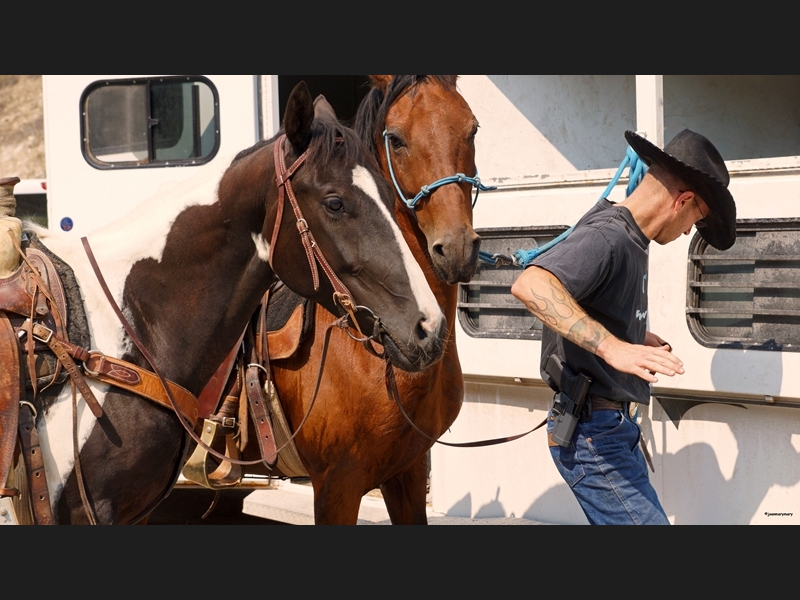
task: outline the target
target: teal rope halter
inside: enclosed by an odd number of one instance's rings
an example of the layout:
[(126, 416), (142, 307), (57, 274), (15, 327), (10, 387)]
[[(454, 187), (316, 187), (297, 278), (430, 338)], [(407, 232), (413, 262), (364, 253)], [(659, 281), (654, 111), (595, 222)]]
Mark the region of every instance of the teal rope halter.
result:
[[(504, 264), (512, 264), (524, 269), (534, 259), (565, 239), (573, 231), (574, 225), (543, 246), (528, 250), (517, 250), (512, 257), (500, 254), (493, 254), (483, 251), (479, 251), (480, 260), (493, 265)], [(647, 166), (641, 160), (632, 148), (628, 147), (624, 158), (613, 178), (598, 200), (598, 203), (609, 195), (618, 181), (625, 168), (629, 166), (629, 182), (625, 192), (627, 198), (639, 184), (647, 170)]]
[(460, 183), (465, 182), (476, 188), (476, 192), (472, 205), (473, 209), (477, 201), (479, 191), (487, 191), (496, 189), (496, 186), (487, 186), (481, 183), (480, 179), (476, 171), (475, 177), (469, 177), (464, 174), (460, 173), (448, 177), (442, 178), (428, 185), (423, 185), (420, 190), (413, 199), (407, 199), (401, 190), (394, 173), (390, 154), (389, 145), (388, 132), (384, 129), (383, 134), (385, 142), (385, 146), (387, 161), (389, 168), (390, 175), (399, 196), (406, 206), (415, 214), (416, 204), (422, 199), (430, 195), (433, 191), (442, 186), (452, 183)]

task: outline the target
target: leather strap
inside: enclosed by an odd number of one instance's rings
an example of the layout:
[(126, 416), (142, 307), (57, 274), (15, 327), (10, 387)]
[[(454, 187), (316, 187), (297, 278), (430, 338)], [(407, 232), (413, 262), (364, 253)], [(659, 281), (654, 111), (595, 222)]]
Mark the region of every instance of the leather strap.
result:
[[(131, 363), (104, 355), (98, 352), (88, 352), (83, 348), (58, 338), (51, 330), (35, 322), (30, 329), (36, 339), (45, 340), (65, 366), (76, 363), (71, 361), (70, 356), (83, 362), (86, 375), (97, 380), (131, 391), (173, 410), (172, 405), (159, 379), (151, 372)], [(181, 386), (168, 380), (167, 384), (175, 399), (181, 414), (194, 425), (199, 419), (196, 398), (187, 390)], [(87, 386), (88, 393), (96, 404), (97, 402), (90, 390)], [(99, 418), (103, 413), (97, 414), (93, 409), (93, 414)]]
[(478, 447), (498, 444), (513, 441), (529, 434), (544, 426), (547, 422), (547, 418), (533, 428), (526, 432), (511, 436), (486, 440), (462, 443), (452, 443), (444, 442), (432, 437), (418, 427), (412, 420), (406, 412), (402, 404), (394, 375), (393, 367), (387, 357), (385, 363), (386, 364), (385, 377), (387, 388), (390, 398), (394, 400), (405, 419), (415, 430), (426, 438), (442, 445), (454, 447)]
[[(71, 379), (82, 395), (93, 414), (97, 418), (102, 417), (103, 413), (101, 406), (86, 382), (82, 374), (70, 355), (67, 349), (52, 332), (33, 322), (31, 329), (31, 334), (47, 344), (67, 371)], [(34, 331), (38, 328), (46, 330), (50, 333), (44, 338), (39, 337)], [(75, 349), (78, 347), (70, 344), (71, 349)]]
[(18, 490), (6, 488), (14, 460), (15, 445), (14, 441), (17, 433), (19, 409), (19, 403), (23, 396), (21, 377), (21, 368), (19, 347), (14, 329), (4, 311), (0, 311), (0, 378), (0, 496), (13, 496), (18, 494)]
[(198, 403), (196, 397), (190, 392), (181, 386), (169, 380), (163, 380), (151, 372), (119, 359), (98, 354), (92, 354), (85, 364), (88, 375), (108, 384), (133, 392), (173, 411), (177, 410), (194, 428), (199, 419)]
[(36, 525), (51, 525), (56, 524), (52, 512), (41, 450), (39, 443), (38, 432), (35, 425), (35, 418), (30, 406), (26, 401), (20, 408), (18, 429), (22, 450), (22, 454), (28, 476), (34, 517)]
[(589, 396), (593, 410), (619, 410), (621, 411), (625, 409), (623, 402), (617, 401), (591, 394)]
[(209, 381), (201, 391), (197, 398), (199, 413), (199, 417), (203, 419), (209, 418), (219, 407), (222, 394), (228, 380), (241, 347), (242, 340), (245, 334), (245, 330), (224, 361), (220, 365)]
[[(301, 230), (301, 237), (311, 271), (315, 291), (319, 286), (318, 271), (310, 247), (310, 232), (296, 203), (290, 179), (306, 159), (308, 155), (308, 151), (303, 152), (293, 164), (287, 169), (285, 165), (283, 150), (286, 137), (283, 133), (273, 146), (273, 155), (276, 178), (276, 183), (278, 190), (278, 197), (277, 214), (270, 246), (273, 250), (270, 254), (270, 262), (272, 266), (272, 258), (280, 229), (285, 201), (284, 190), (289, 197), (295, 214), (298, 221), (298, 230)], [(301, 221), (305, 226), (305, 231), (302, 231)]]
[[(259, 311), (256, 329), (254, 333), (254, 349), (253, 364), (261, 365), (267, 375), (263, 388), (264, 394), (262, 396), (274, 435), (275, 445), (280, 444), (276, 452), (276, 465), (280, 472), (287, 477), (307, 477), (308, 473), (303, 465), (294, 442), (292, 433), (284, 414), (271, 375), (270, 360), (276, 358), (276, 350), (272, 333), (267, 331), (266, 318), (272, 287), (263, 296)], [(294, 343), (288, 345), (296, 347), (299, 340), (302, 321), (302, 303), (292, 314), (289, 322), (296, 321), (297, 328), (292, 337)], [(289, 357), (293, 351), (289, 351), (285, 357)]]
[(250, 407), (250, 411), (257, 434), (257, 439), (261, 456), (268, 467), (274, 466), (277, 456), (274, 434), (271, 423), (259, 376), (259, 367), (257, 363), (251, 363), (245, 370), (245, 386), (246, 396)]
[(80, 361), (86, 361), (90, 355), (86, 350), (60, 337), (49, 328), (39, 323), (34, 322), (29, 326), (29, 322), (25, 322), (22, 328), (27, 332), (29, 329), (34, 338), (49, 344), (50, 338), (56, 340), (61, 347), (72, 357)]

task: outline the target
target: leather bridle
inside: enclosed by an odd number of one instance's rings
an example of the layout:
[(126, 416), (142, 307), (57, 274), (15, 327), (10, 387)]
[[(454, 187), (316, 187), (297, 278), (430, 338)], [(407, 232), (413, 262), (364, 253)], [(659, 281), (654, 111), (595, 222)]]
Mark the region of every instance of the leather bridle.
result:
[(312, 234), (299, 206), (292, 188), (290, 179), (307, 158), (308, 150), (302, 153), (288, 169), (285, 165), (283, 148), (286, 137), (284, 133), (279, 137), (274, 146), (274, 159), (278, 192), (277, 214), (270, 245), (270, 263), (272, 267), (272, 259), (280, 230), (286, 196), (288, 196), (296, 221), (296, 225), (301, 239), (310, 268), (315, 291), (319, 290), (319, 279), (317, 263), (321, 266), (324, 272), (334, 289), (333, 298), (335, 303), (339, 304), (348, 314), (353, 325), (363, 336), (354, 314), (359, 308), (354, 303), (350, 292), (337, 276), (327, 261)]

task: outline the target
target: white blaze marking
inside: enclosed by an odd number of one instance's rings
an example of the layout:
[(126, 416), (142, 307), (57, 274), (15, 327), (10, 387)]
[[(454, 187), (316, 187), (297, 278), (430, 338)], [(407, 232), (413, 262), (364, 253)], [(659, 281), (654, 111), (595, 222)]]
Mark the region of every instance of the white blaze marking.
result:
[(353, 171), (353, 184), (363, 190), (375, 203), (386, 220), (395, 237), (396, 242), (400, 250), (400, 255), (409, 277), (411, 287), (421, 312), (429, 319), (429, 324), (437, 324), (445, 318), (426, 279), (420, 266), (414, 257), (402, 233), (386, 207), (380, 199), (376, 183), (370, 173), (363, 166), (357, 165)]
[(252, 238), (255, 244), (257, 254), (260, 259), (264, 262), (268, 264), (270, 257), (270, 244), (265, 241), (263, 237), (260, 233), (256, 234), (251, 232)]

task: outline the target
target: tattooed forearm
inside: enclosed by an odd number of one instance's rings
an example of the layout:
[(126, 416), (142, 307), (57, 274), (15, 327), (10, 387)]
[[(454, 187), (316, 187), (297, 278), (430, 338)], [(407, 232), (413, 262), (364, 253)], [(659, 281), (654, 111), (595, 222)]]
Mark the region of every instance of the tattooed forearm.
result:
[(581, 347), (596, 354), (599, 344), (611, 334), (598, 323), (587, 316), (578, 321), (573, 325), (565, 336), (569, 340)]
[(552, 327), (558, 323), (564, 321), (568, 321), (585, 313), (563, 289), (555, 286), (552, 281), (549, 282), (550, 292), (550, 298), (537, 294), (533, 288), (529, 288), (529, 293), (531, 298), (525, 300), (526, 307), (544, 323)]
[(568, 293), (558, 279), (548, 273), (544, 281), (538, 280), (542, 284), (546, 284), (550, 294), (544, 295), (536, 292), (533, 286), (527, 286), (527, 293), (523, 301), (528, 310), (538, 318), (547, 326), (577, 345), (595, 353), (598, 347), (610, 334), (604, 327), (590, 317), (586, 313)]

